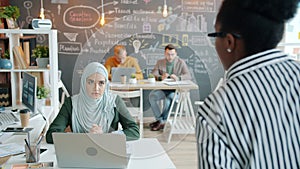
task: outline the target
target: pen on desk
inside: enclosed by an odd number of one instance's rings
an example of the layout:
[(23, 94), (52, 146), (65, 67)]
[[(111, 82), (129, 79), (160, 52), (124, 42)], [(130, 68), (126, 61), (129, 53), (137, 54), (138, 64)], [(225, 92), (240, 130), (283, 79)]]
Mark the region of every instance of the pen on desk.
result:
[(36, 160), (32, 151), (30, 147), (30, 145), (26, 139), (24, 139), (27, 147), (29, 151), (30, 156), (29, 154), (29, 156), (34, 159), (33, 160), (33, 161), (37, 161)]

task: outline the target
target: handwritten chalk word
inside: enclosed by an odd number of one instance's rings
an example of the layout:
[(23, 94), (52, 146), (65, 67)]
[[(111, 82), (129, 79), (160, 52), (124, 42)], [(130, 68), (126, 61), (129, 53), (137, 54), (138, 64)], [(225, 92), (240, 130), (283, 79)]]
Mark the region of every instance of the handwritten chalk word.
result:
[(119, 3), (124, 4), (138, 4), (138, 1), (136, 0), (121, 0), (121, 2)]
[(117, 8), (115, 7), (114, 9), (115, 13), (120, 14), (131, 14), (131, 10), (129, 9), (123, 9)]
[(94, 53), (99, 54), (101, 53), (104, 54), (108, 52), (109, 52), (109, 48), (103, 49), (98, 49), (90, 48), (89, 53), (91, 53), (96, 54)]
[(81, 6), (74, 6), (67, 9), (66, 10), (64, 13), (63, 17), (63, 21), (66, 26), (73, 28), (84, 29), (93, 28), (98, 22), (100, 15), (99, 11), (98, 11), (94, 8), (93, 7), (80, 5)]
[(131, 22), (131, 21), (138, 22), (140, 21), (140, 18), (138, 16), (128, 15), (126, 17), (125, 15), (122, 19), (122, 21)]
[(213, 1), (209, 0), (198, 1), (190, 0), (184, 0), (186, 1), (182, 1), (182, 9), (183, 11), (196, 12), (216, 12), (216, 1), (214, 0)]
[(192, 45), (199, 46), (207, 46), (208, 44), (206, 36), (192, 36)]
[(139, 34), (135, 36), (136, 38), (143, 39), (156, 39), (155, 35), (151, 34)]
[(94, 39), (94, 42), (95, 46), (100, 46), (104, 47), (108, 46), (112, 46), (118, 43), (119, 40), (113, 39), (105, 39), (107, 40), (99, 39)]
[(135, 14), (155, 14), (156, 12), (152, 10), (149, 10), (140, 9), (136, 10), (132, 10), (132, 13)]
[(105, 36), (105, 38), (115, 39), (113, 38), (123, 39), (128, 38), (132, 36), (132, 34), (126, 33), (107, 33), (106, 31)]
[(114, 28), (117, 29), (121, 29), (126, 30), (127, 28), (127, 30), (131, 29), (129, 30), (133, 29), (137, 29), (137, 25), (133, 23), (127, 23), (129, 22), (125, 23), (122, 23), (124, 24), (120, 23), (114, 22)]
[(58, 45), (58, 52), (64, 54), (77, 54), (81, 53), (82, 45), (81, 43), (73, 42), (59, 42)]

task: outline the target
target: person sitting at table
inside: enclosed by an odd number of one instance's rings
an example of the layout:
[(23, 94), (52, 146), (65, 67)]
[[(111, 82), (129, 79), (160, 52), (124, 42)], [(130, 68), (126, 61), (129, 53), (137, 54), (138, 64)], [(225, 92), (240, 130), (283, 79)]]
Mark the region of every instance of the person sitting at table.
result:
[[(187, 65), (184, 60), (180, 59), (177, 55), (176, 49), (172, 44), (168, 44), (165, 48), (165, 54), (164, 52), (165, 57), (164, 59), (158, 60), (152, 72), (153, 75), (159, 80), (172, 79), (176, 81), (183, 80), (191, 80), (192, 78), (188, 69)], [(154, 90), (150, 92), (149, 96), (149, 100), (153, 114), (154, 114), (156, 121), (152, 123), (150, 123), (150, 127), (152, 131), (157, 131), (164, 128), (165, 122), (166, 122), (173, 98), (174, 98), (175, 90)], [(164, 104), (162, 112), (161, 111), (160, 107), (158, 102), (164, 99)]]
[(136, 72), (136, 78), (139, 80), (143, 79), (143, 74), (141, 69), (136, 58), (129, 56), (127, 56), (126, 48), (122, 45), (116, 45), (114, 48), (114, 56), (109, 57), (104, 64), (109, 74), (109, 79), (110, 81), (112, 77), (111, 72), (112, 67), (126, 67), (131, 68), (131, 67), (135, 68)]
[[(52, 134), (54, 132), (64, 132), (67, 127), (70, 126), (72, 132), (77, 133), (117, 133), (124, 133), (126, 136), (126, 140), (135, 140), (139, 138), (139, 129), (134, 119), (133, 119), (120, 96), (113, 94), (109, 91), (109, 87), (108, 74), (106, 68), (101, 64), (97, 62), (92, 62), (85, 67), (81, 78), (79, 94), (73, 96), (66, 99), (56, 118), (51, 124), (46, 135), (46, 141), (49, 143), (53, 143)], [(118, 131), (118, 122), (122, 125), (123, 130)]]

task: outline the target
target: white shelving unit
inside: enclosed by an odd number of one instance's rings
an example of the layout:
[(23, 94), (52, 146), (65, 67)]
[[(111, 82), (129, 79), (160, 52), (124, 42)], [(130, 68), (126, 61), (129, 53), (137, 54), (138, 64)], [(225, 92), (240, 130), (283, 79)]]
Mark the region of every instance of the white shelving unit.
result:
[[(21, 81), (21, 72), (49, 72), (50, 79), (51, 101), (51, 106), (53, 110), (54, 115), (56, 116), (59, 110), (59, 105), (58, 74), (58, 63), (57, 34), (57, 30), (43, 30), (21, 29), (0, 29), (0, 33), (4, 33), (9, 39), (9, 46), (10, 60), (12, 64), (12, 69), (0, 69), (0, 72), (6, 72), (11, 74), (11, 91), (12, 107), (17, 106), (21, 101), (21, 94), (22, 90)], [(26, 34), (31, 35), (35, 35), (42, 34), (47, 35), (48, 39), (49, 51), (50, 58), (49, 59), (50, 69), (33, 68), (35, 69), (17, 69), (14, 67), (13, 46), (20, 46), (20, 36), (23, 35), (25, 36)]]

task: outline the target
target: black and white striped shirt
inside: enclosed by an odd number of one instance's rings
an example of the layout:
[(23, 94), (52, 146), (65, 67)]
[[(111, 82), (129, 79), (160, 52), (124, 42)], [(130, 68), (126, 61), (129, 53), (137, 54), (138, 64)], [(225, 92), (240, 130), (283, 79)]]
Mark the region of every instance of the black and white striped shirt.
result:
[(225, 83), (205, 100), (204, 104), (200, 106), (198, 111), (196, 135), (198, 148), (198, 158), (199, 168), (207, 169), (210, 168), (238, 168), (273, 169), (277, 168), (284, 169), (300, 169), (300, 64), (278, 50), (273, 49), (243, 59), (233, 64), (225, 75)]

